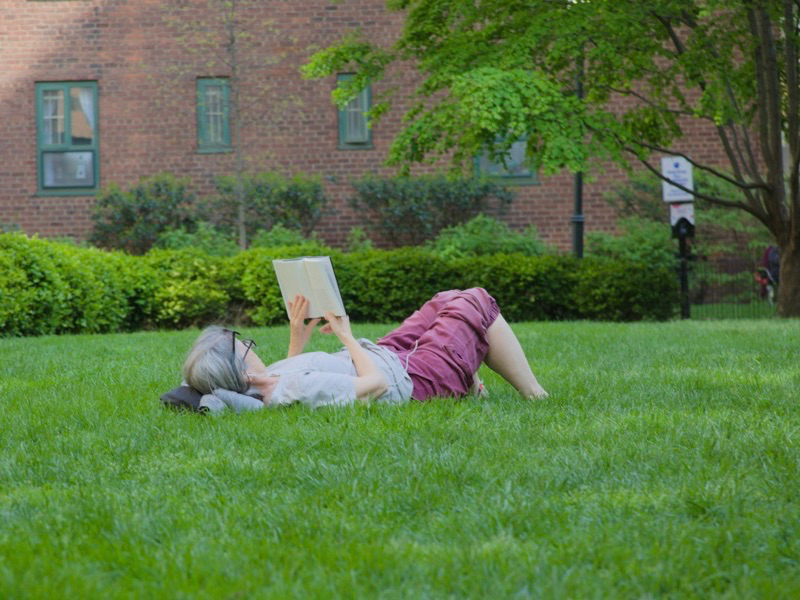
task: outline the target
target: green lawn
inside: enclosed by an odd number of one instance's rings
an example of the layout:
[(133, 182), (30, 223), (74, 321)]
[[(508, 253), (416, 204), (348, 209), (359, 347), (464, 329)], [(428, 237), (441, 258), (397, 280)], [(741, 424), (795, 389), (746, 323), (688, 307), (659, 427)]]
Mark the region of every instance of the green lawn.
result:
[(723, 303), (693, 304), (690, 308), (691, 319), (739, 319), (743, 318), (750, 319), (768, 319), (777, 317), (777, 306), (760, 299), (755, 299), (748, 303)]
[[(540, 380), (552, 394), (546, 401), (526, 403), (487, 370), (488, 400), (442, 401), (398, 407), (376, 406), (313, 411), (298, 407), (237, 416), (206, 417), (165, 411), (157, 403), (158, 394), (178, 383), (180, 363), (196, 331), (0, 340), (0, 598), (58, 598), (511, 597), (583, 598), (642, 597), (800, 597), (800, 418), (798, 414), (800, 321), (726, 321), (649, 324), (548, 323), (515, 325)], [(266, 360), (282, 358), (288, 330), (249, 329)], [(355, 327), (357, 335), (374, 337), (388, 329), (379, 325)], [(335, 341), (325, 337), (313, 347), (332, 350)]]

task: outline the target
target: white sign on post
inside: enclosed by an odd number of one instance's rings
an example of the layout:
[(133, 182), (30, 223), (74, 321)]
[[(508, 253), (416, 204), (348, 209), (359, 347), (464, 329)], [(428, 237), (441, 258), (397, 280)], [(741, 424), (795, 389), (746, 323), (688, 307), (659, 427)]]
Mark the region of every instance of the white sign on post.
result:
[(695, 225), (695, 218), (694, 203), (674, 203), (670, 205), (670, 224), (674, 227), (681, 218), (686, 218), (691, 225)]
[[(662, 157), (661, 161), (662, 171), (662, 175), (666, 178), (688, 189), (693, 191), (693, 176), (692, 165), (684, 157)], [(663, 180), (662, 185), (662, 195), (664, 202), (694, 202), (694, 195)]]

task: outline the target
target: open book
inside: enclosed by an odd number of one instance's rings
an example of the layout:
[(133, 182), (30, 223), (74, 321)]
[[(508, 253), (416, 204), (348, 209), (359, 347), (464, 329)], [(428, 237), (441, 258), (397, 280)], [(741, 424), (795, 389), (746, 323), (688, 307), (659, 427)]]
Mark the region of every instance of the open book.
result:
[(302, 295), (309, 300), (309, 307), (308, 318), (323, 317), (325, 312), (329, 310), (336, 316), (345, 316), (346, 314), (330, 257), (325, 256), (290, 259), (273, 260), (273, 266), (277, 276), (287, 313), (290, 317), (289, 304), (297, 294)]

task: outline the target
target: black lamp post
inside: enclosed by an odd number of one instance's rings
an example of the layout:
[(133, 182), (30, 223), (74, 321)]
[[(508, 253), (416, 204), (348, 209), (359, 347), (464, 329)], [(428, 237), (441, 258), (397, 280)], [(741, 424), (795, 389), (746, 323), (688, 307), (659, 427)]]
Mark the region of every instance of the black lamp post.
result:
[[(573, 253), (578, 259), (583, 257), (584, 220), (583, 209), (583, 173), (579, 171), (574, 175), (574, 213), (571, 219), (573, 226)], [(579, 100), (583, 100), (583, 79), (584, 75), (583, 56), (582, 51), (578, 60), (578, 66), (576, 78), (576, 95)]]

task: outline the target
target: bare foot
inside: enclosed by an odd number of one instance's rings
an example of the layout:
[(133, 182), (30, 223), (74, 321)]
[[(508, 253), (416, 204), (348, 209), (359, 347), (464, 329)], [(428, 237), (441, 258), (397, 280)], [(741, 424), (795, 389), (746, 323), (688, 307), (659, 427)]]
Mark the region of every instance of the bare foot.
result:
[(525, 397), (532, 400), (543, 399), (549, 396), (548, 392), (545, 391), (542, 387), (537, 385), (532, 391), (524, 395)]

